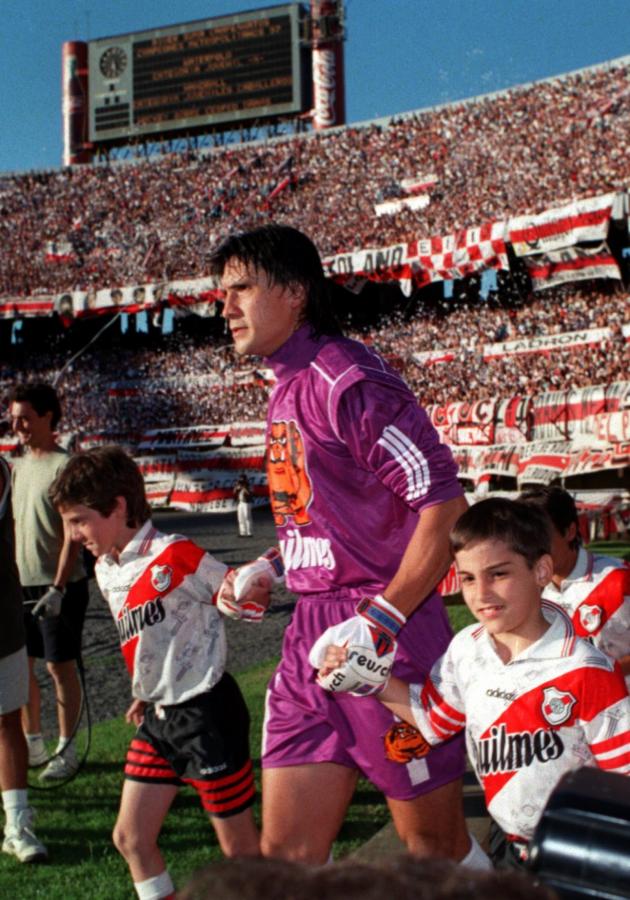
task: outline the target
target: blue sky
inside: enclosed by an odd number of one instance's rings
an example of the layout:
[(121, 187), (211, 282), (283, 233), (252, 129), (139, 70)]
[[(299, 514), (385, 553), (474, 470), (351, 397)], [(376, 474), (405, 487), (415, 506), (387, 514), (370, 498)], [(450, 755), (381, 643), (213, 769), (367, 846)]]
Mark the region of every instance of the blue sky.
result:
[[(624, 0), (426, 0), (346, 0), (347, 40), (345, 47), (347, 119), (355, 122), (455, 100), (562, 73), (630, 54), (630, 2)], [(61, 45), (66, 39), (86, 40), (276, 4), (254, 0), (39, 0), (2, 0), (0, 38), (0, 172), (60, 166), (62, 149), (60, 98)]]

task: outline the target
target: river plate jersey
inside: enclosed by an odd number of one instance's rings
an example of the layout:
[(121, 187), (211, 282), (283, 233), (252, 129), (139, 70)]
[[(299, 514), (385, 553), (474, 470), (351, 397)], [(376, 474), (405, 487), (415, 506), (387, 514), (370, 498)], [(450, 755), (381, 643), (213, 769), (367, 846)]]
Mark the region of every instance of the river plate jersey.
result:
[[(580, 548), (574, 569), (558, 588), (551, 583), (544, 589), (543, 596), (561, 607), (572, 620), (576, 634), (591, 640), (593, 644), (616, 660), (630, 654), (630, 566), (622, 560), (595, 554)], [(626, 675), (626, 683), (630, 688), (630, 675)]]
[(268, 361), (278, 380), (270, 399), (267, 426), (267, 465), (271, 504), (290, 589), (299, 595), (359, 586), (375, 594), (391, 580), (418, 522), (419, 511), (462, 495), (450, 449), (439, 442), (437, 433), (404, 381), (376, 354), (359, 342), (340, 337), (310, 338), (310, 326), (302, 326)]
[(431, 745), (445, 740), (465, 728), (468, 754), (484, 790), (488, 811), (506, 833), (529, 841), (554, 786), (565, 772), (589, 765), (630, 775), (630, 701), (621, 672), (609, 657), (575, 635), (568, 618), (555, 606), (544, 601), (543, 610), (551, 626), (539, 640), (506, 665), (496, 653), (492, 639), (481, 625), (473, 624), (457, 634), (443, 657), (436, 662), (425, 686), (411, 685), (410, 700), (417, 726)]
[(122, 651), (132, 679), (132, 694), (138, 699), (163, 705), (177, 704), (210, 690), (220, 679), (225, 668), (226, 646), (223, 623), (213, 602), (228, 568), (193, 543), (180, 535), (166, 535), (156, 530), (148, 520), (121, 553), (117, 561), (109, 555), (100, 556), (94, 570), (100, 588), (109, 605), (117, 627)]

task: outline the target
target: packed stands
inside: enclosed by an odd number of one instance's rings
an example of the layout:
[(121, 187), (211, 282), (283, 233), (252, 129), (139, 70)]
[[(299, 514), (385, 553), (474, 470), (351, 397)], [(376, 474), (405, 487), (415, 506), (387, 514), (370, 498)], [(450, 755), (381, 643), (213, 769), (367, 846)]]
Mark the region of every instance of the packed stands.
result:
[[(78, 335), (94, 336), (109, 314), (115, 289), (122, 288), (127, 312), (149, 307), (149, 337), (100, 338), (63, 371), (59, 384), (65, 410), (64, 427), (80, 444), (121, 439), (143, 462), (146, 479), (156, 479), (153, 498), (212, 508), (225, 501), (235, 468), (262, 468), (262, 430), (257, 426), (248, 437), (242, 423), (259, 423), (264, 417), (271, 381), (262, 361), (236, 359), (222, 328), (206, 263), (213, 245), (229, 231), (277, 220), (309, 232), (336, 276), (335, 260), (398, 245), (408, 265), (394, 265), (397, 250), (384, 267), (411, 297), (406, 304), (399, 291), (388, 316), (386, 290), (369, 314), (365, 277), (340, 278), (357, 295), (349, 333), (375, 347), (404, 375), (445, 440), (455, 445), (462, 478), (475, 488), (607, 473), (621, 490), (624, 515), (630, 510), (627, 479), (630, 453), (630, 423), (628, 267), (622, 252), (629, 244), (630, 183), (630, 59), (473, 100), (328, 132), (130, 162), (0, 177), (0, 317), (50, 315), (62, 292), (74, 292), (74, 315), (53, 317), (58, 335), (28, 357), (27, 376), (53, 381), (77, 347)], [(199, 285), (187, 308), (205, 314), (208, 328), (176, 326), (171, 337), (159, 334), (164, 290), (173, 304), (174, 284)], [(559, 260), (527, 245), (527, 228), (538, 236), (561, 222), (565, 232)], [(14, 347), (0, 366), (0, 392), (4, 395), (25, 370), (20, 353)], [(483, 288), (482, 269), (499, 270), (490, 287)], [(95, 294), (107, 296), (108, 309), (90, 308)], [(208, 473), (220, 444), (223, 470)], [(557, 274), (555, 264), (571, 267), (576, 281)], [(22, 313), (18, 298), (33, 300), (32, 313)], [(598, 457), (582, 455), (589, 442), (602, 451)], [(384, 281), (383, 270), (367, 278)], [(464, 250), (457, 264), (452, 249)]]
[[(630, 180), (627, 136), (630, 129), (630, 88), (627, 59), (619, 62), (469, 101), (398, 117), (392, 120), (256, 145), (232, 145), (203, 153), (174, 154), (155, 161), (81, 167), (0, 178), (0, 241), (4, 251), (0, 264), (0, 297), (202, 277), (209, 249), (226, 231), (272, 220), (288, 222), (312, 235), (323, 256), (439, 235), (500, 218), (541, 210), (574, 198), (626, 189)], [(420, 187), (430, 202), (420, 211), (403, 207), (392, 215), (376, 216), (374, 206)]]

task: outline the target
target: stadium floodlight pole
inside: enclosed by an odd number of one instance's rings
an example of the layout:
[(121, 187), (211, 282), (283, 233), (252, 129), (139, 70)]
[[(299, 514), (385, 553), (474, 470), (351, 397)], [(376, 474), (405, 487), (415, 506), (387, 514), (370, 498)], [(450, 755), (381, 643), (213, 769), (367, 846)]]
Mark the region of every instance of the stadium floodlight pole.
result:
[(99, 330), (86, 344), (65, 363), (53, 380), (53, 387), (57, 387), (63, 374), (69, 366), (89, 348), (99, 337), (121, 317), (123, 311), (119, 311), (106, 323), (104, 327)]

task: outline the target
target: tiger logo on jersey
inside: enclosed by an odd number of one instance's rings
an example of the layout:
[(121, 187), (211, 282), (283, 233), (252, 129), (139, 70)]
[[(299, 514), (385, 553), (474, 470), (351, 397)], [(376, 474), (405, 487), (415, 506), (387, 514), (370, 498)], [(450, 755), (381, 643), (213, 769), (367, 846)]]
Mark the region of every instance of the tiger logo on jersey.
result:
[(384, 736), (385, 757), (394, 762), (406, 764), (415, 759), (423, 758), (430, 751), (430, 746), (419, 730), (410, 724), (401, 722), (393, 725)]
[(272, 421), (268, 440), (267, 471), (271, 503), (275, 524), (279, 526), (286, 525), (291, 518), (296, 526), (310, 525), (311, 520), (307, 510), (312, 500), (312, 485), (306, 469), (303, 439), (296, 421)]

